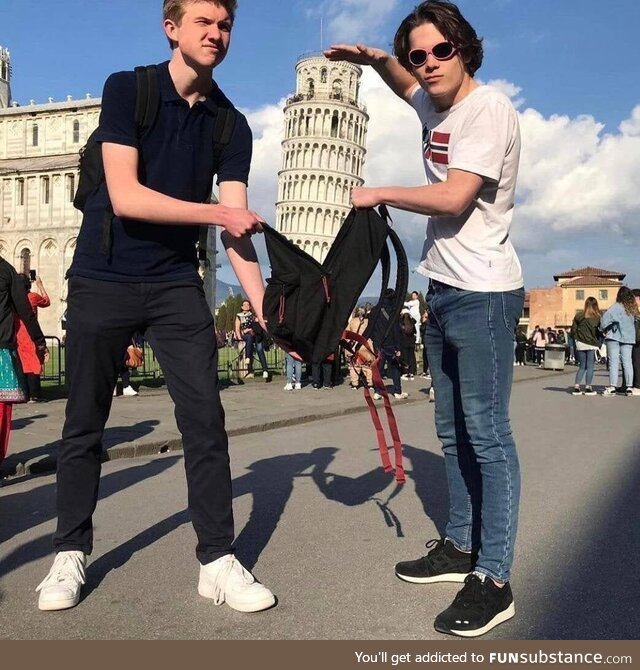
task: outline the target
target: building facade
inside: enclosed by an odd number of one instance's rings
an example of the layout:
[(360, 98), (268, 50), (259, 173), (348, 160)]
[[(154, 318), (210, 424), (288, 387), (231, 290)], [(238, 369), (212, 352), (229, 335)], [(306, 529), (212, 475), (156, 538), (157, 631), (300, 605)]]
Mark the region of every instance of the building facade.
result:
[(367, 127), (369, 118), (365, 107), (359, 101), (362, 70), (359, 66), (344, 62), (330, 62), (321, 53), (302, 56), (296, 64), (296, 92), (288, 98), (284, 111), (285, 121), (285, 137), (282, 143), (282, 161), (278, 184), (278, 197), (276, 205), (276, 229), (317, 260), (323, 261), (331, 244), (350, 209), (350, 195), (352, 188), (363, 184), (362, 173), (365, 160)]
[(567, 270), (554, 276), (555, 287), (531, 289), (528, 294), (529, 300), (529, 332), (537, 325), (556, 328), (569, 328), (576, 313), (584, 308), (585, 301), (589, 296), (597, 299), (600, 308), (603, 312), (615, 303), (618, 290), (623, 283), (625, 273), (587, 266), (583, 268)]
[(0, 254), (20, 272), (34, 270), (40, 276), (51, 299), (51, 308), (39, 310), (39, 319), (44, 335), (62, 336), (61, 318), (66, 308), (66, 283), (64, 276), (72, 260), (82, 215), (72, 204), (78, 180), (79, 151), (98, 124), (100, 109), (100, 99), (67, 100), (63, 102), (31, 103), (22, 107), (11, 101), (10, 86), (11, 68), (9, 51), (0, 47)]

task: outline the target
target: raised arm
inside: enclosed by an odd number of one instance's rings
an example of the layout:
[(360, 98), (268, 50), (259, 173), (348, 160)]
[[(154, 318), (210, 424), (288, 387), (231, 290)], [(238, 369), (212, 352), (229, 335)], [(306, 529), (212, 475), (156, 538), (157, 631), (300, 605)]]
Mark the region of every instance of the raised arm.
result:
[(395, 57), (381, 49), (370, 47), (362, 44), (354, 45), (333, 45), (323, 53), (331, 61), (345, 61), (364, 66), (371, 66), (395, 94), (408, 103), (412, 92), (417, 85), (416, 79), (402, 67)]

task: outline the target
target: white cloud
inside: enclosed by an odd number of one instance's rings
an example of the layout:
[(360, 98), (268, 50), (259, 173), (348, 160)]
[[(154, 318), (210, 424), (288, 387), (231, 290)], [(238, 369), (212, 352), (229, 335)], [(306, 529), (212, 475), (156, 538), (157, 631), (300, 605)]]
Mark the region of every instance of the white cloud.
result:
[[(629, 117), (615, 131), (607, 133), (603, 125), (592, 116), (545, 116), (533, 108), (522, 109), (521, 88), (511, 82), (496, 80), (490, 82), (520, 104), (519, 114), (523, 143), (513, 233), (516, 248), (528, 258), (526, 262), (549, 264), (548, 276), (557, 271), (562, 260), (551, 253), (560, 248), (569, 249), (584, 237), (613, 233), (619, 245), (639, 243), (640, 239), (640, 191), (637, 181), (640, 170), (640, 105), (633, 109)], [(424, 183), (420, 146), (420, 126), (413, 110), (390, 92), (373, 71), (365, 67), (362, 82), (362, 98), (370, 115), (364, 176), (368, 185), (418, 185)], [(276, 104), (247, 112), (254, 135), (254, 156), (250, 188), (250, 206), (265, 216), (268, 221), (274, 221), (277, 192), (277, 173), (280, 168), (284, 99)], [(425, 228), (423, 217), (395, 211), (394, 218), (412, 264), (416, 263), (420, 254)], [(607, 255), (606, 248), (602, 248), (591, 263)]]
[(324, 0), (315, 9), (308, 11), (311, 16), (318, 17), (323, 16), (325, 20), (326, 43), (362, 42), (369, 43), (377, 41), (381, 36), (381, 29), (386, 28), (388, 20), (398, 5), (398, 0)]

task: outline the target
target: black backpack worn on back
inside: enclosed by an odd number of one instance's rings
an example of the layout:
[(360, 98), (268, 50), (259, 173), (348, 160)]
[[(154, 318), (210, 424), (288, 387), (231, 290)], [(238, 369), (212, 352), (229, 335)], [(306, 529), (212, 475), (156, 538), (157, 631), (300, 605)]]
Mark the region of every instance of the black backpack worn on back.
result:
[[(390, 402), (378, 369), (379, 354), (369, 348), (368, 332), (375, 332), (374, 345), (378, 349), (396, 323), (406, 295), (408, 280), (408, 266), (405, 252), (397, 235), (390, 226), (387, 208), (381, 205), (379, 213), (372, 208), (351, 210), (334, 241), (324, 262), (320, 263), (272, 228), (263, 223), (272, 276), (268, 279), (263, 302), (263, 313), (269, 332), (275, 342), (297, 353), (307, 363), (321, 363), (342, 343), (358, 358), (360, 350), (368, 355), (362, 359), (362, 364), (371, 366), (373, 377), (383, 397), (395, 452), (395, 469), (397, 482), (405, 481), (400, 438)], [(382, 262), (382, 296), (393, 294), (393, 298), (385, 312), (389, 318), (387, 323), (373, 315), (364, 336), (345, 330), (353, 309), (379, 262)], [(376, 431), (381, 457), (385, 471), (393, 470), (381, 424), (369, 390), (365, 384), (364, 393)], [(397, 261), (395, 290), (389, 292), (390, 260), (388, 241), (392, 245)]]
[[(136, 83), (136, 102), (134, 118), (140, 142), (154, 126), (160, 106), (160, 91), (156, 65), (135, 67)], [(89, 137), (86, 144), (80, 151), (78, 187), (73, 202), (75, 208), (83, 212), (87, 201), (96, 191), (105, 180), (101, 144), (95, 139), (99, 129), (95, 129)], [(235, 126), (235, 113), (229, 102), (229, 105), (219, 105), (214, 130), (213, 142), (214, 148), (214, 172), (217, 172), (223, 151), (230, 140)], [(109, 204), (104, 213), (102, 229), (101, 254), (109, 255), (111, 248), (111, 222), (114, 215), (112, 208)], [(206, 243), (208, 226), (201, 226), (199, 241), (199, 260), (206, 260)]]

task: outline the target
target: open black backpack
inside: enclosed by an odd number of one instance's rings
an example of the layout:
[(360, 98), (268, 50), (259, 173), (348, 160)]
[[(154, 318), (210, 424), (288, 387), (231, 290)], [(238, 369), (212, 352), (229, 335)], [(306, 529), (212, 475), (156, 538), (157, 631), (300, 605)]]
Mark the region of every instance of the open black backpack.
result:
[[(379, 208), (351, 209), (322, 264), (316, 260), (270, 226), (263, 225), (271, 269), (263, 302), (263, 312), (269, 332), (275, 342), (297, 353), (305, 362), (318, 364), (327, 359), (341, 344), (349, 349), (360, 364), (371, 365), (374, 381), (382, 393), (394, 445), (396, 480), (404, 481), (400, 439), (390, 402), (378, 370), (379, 348), (396, 324), (405, 299), (408, 283), (408, 267), (406, 253), (396, 233), (391, 227), (387, 209), (384, 205)], [(390, 246), (396, 257), (396, 278), (393, 304), (384, 310), (373, 310), (373, 318), (363, 336), (347, 331), (346, 326), (358, 300), (379, 263), (382, 267), (381, 297), (386, 294), (391, 273)], [(376, 430), (383, 465), (387, 471), (392, 470), (385, 437), (369, 390), (365, 384), (364, 392)], [(370, 338), (375, 346), (370, 348)]]

